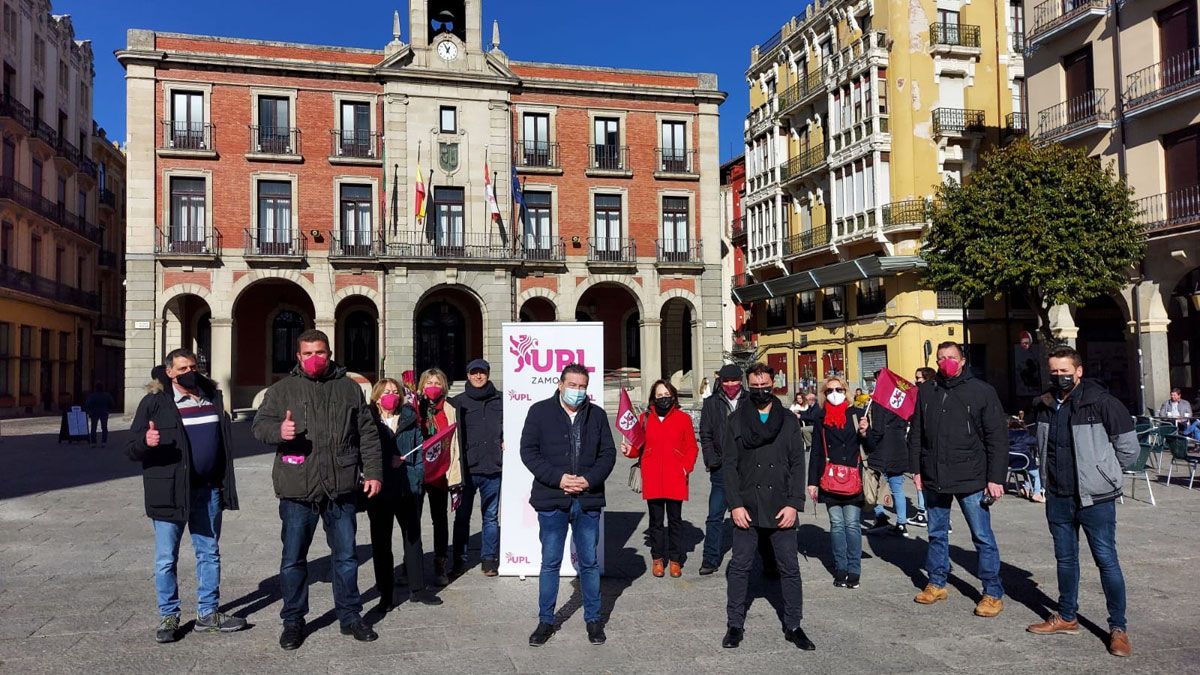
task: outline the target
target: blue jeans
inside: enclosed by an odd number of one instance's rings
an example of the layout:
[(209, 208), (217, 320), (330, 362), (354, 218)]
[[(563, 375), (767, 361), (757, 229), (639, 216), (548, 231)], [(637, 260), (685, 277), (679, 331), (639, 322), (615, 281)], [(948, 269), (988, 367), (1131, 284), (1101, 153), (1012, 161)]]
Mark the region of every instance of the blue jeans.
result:
[(561, 565), (569, 524), (571, 528), (574, 547), (573, 554), (577, 559), (585, 622), (592, 623), (599, 621), (601, 608), (599, 563), (597, 557), (600, 521), (603, 512), (599, 509), (584, 510), (578, 500), (574, 499), (569, 510), (538, 511), (542, 561), (539, 579), (539, 622), (554, 625)]
[(926, 513), (926, 508), (924, 492), (923, 490), (917, 490), (916, 506), (918, 512), (923, 514)]
[(836, 571), (840, 573), (861, 574), (862, 540), (862, 530), (859, 522), (861, 518), (861, 506), (854, 504), (849, 505), (827, 505), (830, 522), (830, 531)]
[(190, 496), (189, 517), (187, 523), (153, 519), (155, 538), (155, 585), (160, 616), (180, 615), (180, 602), (178, 594), (177, 570), (179, 548), (185, 525), (190, 532), (196, 560), (197, 594), (197, 612), (199, 616), (206, 616), (217, 610), (219, 602), (220, 578), (220, 554), (218, 545), (222, 520), (220, 489), (207, 487), (192, 488)]
[(344, 495), (332, 500), (325, 499), (319, 502), (308, 502), (280, 499), (279, 512), (281, 520), (282, 555), (280, 569), (280, 584), (283, 603), (280, 616), (285, 623), (302, 622), (309, 609), (309, 593), (307, 556), (319, 519), (323, 524), (330, 553), (335, 613), (342, 626), (348, 626), (360, 618), (362, 603), (357, 584), (358, 561), (356, 555), (356, 508), (354, 495)]
[[(897, 520), (897, 524), (904, 525), (907, 519), (907, 499), (903, 489), (905, 478), (904, 473), (887, 473), (886, 476), (893, 499)], [(885, 515), (885, 509), (882, 504), (875, 505), (875, 512), (876, 516), (880, 516)]]
[(501, 474), (473, 474), (467, 473), (465, 478), (459, 507), (455, 513), (454, 528), (454, 561), (457, 563), (466, 561), (466, 548), (470, 533), (470, 520), (475, 497), (477, 491), (480, 498), (482, 517), (481, 551), (480, 558), (484, 561), (499, 561), (499, 527), (498, 516), (501, 481)]
[(982, 583), (984, 594), (998, 599), (1003, 597), (1003, 588), (1000, 578), (1000, 553), (990, 524), (990, 511), (981, 505), (982, 490), (969, 494), (945, 494), (926, 489), (925, 499), (928, 509), (928, 535), (929, 541), (925, 566), (929, 577), (929, 584), (940, 588), (946, 585), (951, 566), (949, 555), (948, 534), (951, 506), (956, 497), (966, 519), (978, 557), (978, 576)]
[(706, 521), (702, 563), (713, 567), (719, 567), (722, 559), (728, 526), (726, 522), (727, 504), (725, 494), (723, 470), (719, 468), (715, 471), (709, 472), (710, 484), (711, 484), (708, 505), (708, 515)]
[(1195, 440), (1200, 440), (1200, 420), (1195, 420), (1190, 423), (1183, 432), (1184, 435)]
[(1035, 468), (1030, 468), (1026, 471), (1030, 479), (1025, 482), (1024, 488), (1031, 491), (1031, 495), (1035, 495), (1043, 492), (1043, 488), (1039, 469)]
[(1046, 516), (1054, 543), (1059, 591), (1059, 614), (1066, 621), (1077, 619), (1080, 568), (1078, 530), (1082, 526), (1099, 572), (1108, 612), (1108, 624), (1111, 629), (1126, 630), (1126, 588), (1116, 549), (1116, 501), (1112, 500), (1087, 507), (1078, 506), (1074, 497), (1057, 497), (1048, 493), (1046, 497)]

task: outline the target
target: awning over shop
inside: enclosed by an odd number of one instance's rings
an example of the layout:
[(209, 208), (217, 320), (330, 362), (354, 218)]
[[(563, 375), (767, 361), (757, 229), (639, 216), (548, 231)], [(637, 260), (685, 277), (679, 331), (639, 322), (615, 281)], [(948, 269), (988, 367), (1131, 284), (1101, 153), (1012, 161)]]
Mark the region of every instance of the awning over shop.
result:
[(801, 292), (843, 285), (852, 282), (871, 278), (891, 276), (916, 269), (924, 268), (927, 263), (919, 256), (866, 256), (854, 260), (832, 264), (811, 270), (733, 289), (734, 298), (740, 303), (748, 303), (775, 297), (790, 296)]

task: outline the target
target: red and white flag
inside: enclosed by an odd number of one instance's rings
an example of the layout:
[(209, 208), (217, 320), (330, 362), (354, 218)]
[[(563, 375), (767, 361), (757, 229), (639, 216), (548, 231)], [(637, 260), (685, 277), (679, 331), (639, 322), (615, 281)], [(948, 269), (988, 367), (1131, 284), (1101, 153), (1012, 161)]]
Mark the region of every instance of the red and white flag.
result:
[(485, 160), (485, 196), (491, 218), (495, 223), (501, 221), (501, 214), (497, 203), (494, 186), (491, 181), (491, 173), (489, 164)]
[(906, 421), (910, 419), (916, 407), (918, 390), (915, 384), (908, 381), (884, 367), (880, 372), (871, 398), (874, 403), (898, 415)]
[(634, 410), (627, 391), (623, 387), (620, 393), (618, 415), (616, 427), (634, 449), (640, 448), (644, 442), (644, 430), (638, 422), (638, 418)]

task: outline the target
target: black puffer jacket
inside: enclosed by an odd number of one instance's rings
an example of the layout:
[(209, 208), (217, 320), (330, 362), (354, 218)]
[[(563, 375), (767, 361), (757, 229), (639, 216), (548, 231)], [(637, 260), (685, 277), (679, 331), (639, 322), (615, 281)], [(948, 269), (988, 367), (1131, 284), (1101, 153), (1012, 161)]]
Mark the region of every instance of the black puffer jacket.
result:
[(871, 403), (867, 409), (866, 414), (870, 425), (863, 441), (864, 448), (868, 455), (867, 463), (870, 468), (887, 474), (901, 474), (909, 471), (909, 450), (907, 440), (908, 422), (898, 415), (882, 406)]
[(910, 421), (909, 442), (909, 461), (911, 471), (920, 474), (926, 488), (946, 494), (969, 494), (984, 489), (988, 482), (1003, 484), (1007, 476), (1008, 445), (1006, 416), (994, 387), (977, 379), (968, 370), (959, 376), (946, 380), (941, 375), (920, 385), (916, 409)]
[[(125, 450), (129, 458), (142, 463), (146, 515), (156, 520), (187, 521), (190, 507), (191, 473), (191, 452), (188, 437), (172, 394), (174, 390), (171, 381), (159, 373), (152, 373), (153, 378), (146, 388), (148, 392), (139, 404), (130, 428), (132, 436)], [(221, 485), (221, 507), (227, 510), (238, 510), (238, 500), (235, 481), (230, 417), (224, 410), (222, 393), (210, 379), (199, 377), (198, 385), (205, 398), (212, 402), (218, 411), (224, 470), (224, 476)], [(145, 445), (145, 434), (152, 420), (160, 434), (160, 444), (152, 449)]]
[[(720, 470), (723, 463), (723, 445), (725, 438), (728, 419), (731, 413), (730, 399), (726, 396), (722, 388), (718, 385), (714, 393), (704, 400), (699, 427), (699, 437), (704, 463), (709, 472)], [(746, 389), (743, 387), (735, 402), (739, 405), (746, 400)]]
[(747, 509), (754, 527), (773, 529), (778, 527), (775, 516), (786, 505), (801, 511), (804, 507), (806, 479), (804, 449), (798, 419), (775, 397), (766, 423), (761, 421), (759, 411), (750, 403), (743, 403), (730, 417), (723, 446), (725, 494), (730, 510), (741, 507)]
[[(263, 443), (276, 446), (276, 455), (272, 475), (276, 495), (281, 499), (312, 501), (344, 495), (356, 491), (360, 470), (366, 480), (382, 480), (382, 456), (376, 423), (360, 386), (346, 377), (346, 369), (331, 361), (324, 375), (311, 379), (297, 365), (290, 375), (270, 386), (255, 417), (252, 428), (254, 436)], [(289, 410), (296, 425), (296, 437), (291, 441), (281, 441), (280, 426)], [(291, 455), (305, 456), (303, 464), (285, 463), (281, 457)]]
[(501, 393), (497, 391), (493, 383), (489, 382), (483, 388), (477, 388), (468, 383), (464, 392), (453, 398), (451, 402), (457, 410), (460, 440), (465, 468), (468, 473), (485, 475), (500, 473), (503, 459), (503, 402)]

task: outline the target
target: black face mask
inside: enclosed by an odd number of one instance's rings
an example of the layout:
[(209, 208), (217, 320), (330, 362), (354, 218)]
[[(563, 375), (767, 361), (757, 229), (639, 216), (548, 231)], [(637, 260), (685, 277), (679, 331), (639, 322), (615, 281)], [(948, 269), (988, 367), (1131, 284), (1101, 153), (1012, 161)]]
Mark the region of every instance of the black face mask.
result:
[(767, 405), (773, 398), (771, 387), (765, 388), (750, 388), (748, 391), (750, 400), (756, 407), (761, 408)]
[(1065, 393), (1069, 392), (1075, 387), (1076, 383), (1073, 374), (1064, 374), (1060, 375), (1050, 375), (1051, 390), (1060, 393)]
[(653, 402), (653, 407), (659, 416), (665, 416), (670, 411), (674, 404), (674, 398), (667, 396), (669, 397), (662, 397), (656, 398)]
[(198, 382), (198, 374), (194, 371), (190, 371), (178, 375), (175, 379), (176, 383), (181, 387), (188, 390), (192, 390), (196, 389)]

